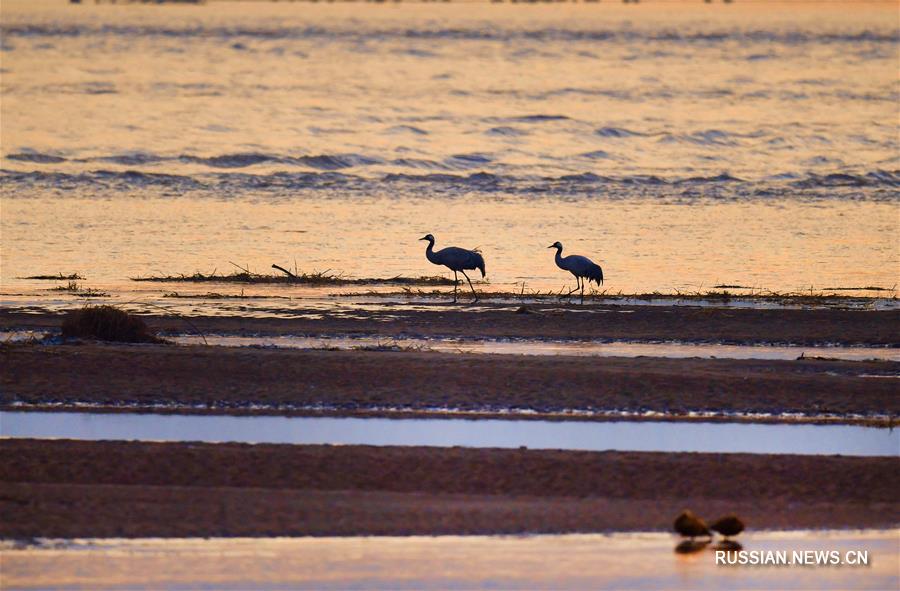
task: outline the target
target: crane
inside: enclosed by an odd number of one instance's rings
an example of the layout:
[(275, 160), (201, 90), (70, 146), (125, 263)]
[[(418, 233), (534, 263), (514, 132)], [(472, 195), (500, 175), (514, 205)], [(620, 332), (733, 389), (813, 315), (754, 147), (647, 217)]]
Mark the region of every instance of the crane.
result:
[(555, 260), (557, 266), (562, 269), (571, 272), (576, 278), (576, 288), (570, 291), (567, 295), (570, 295), (580, 288), (581, 292), (581, 302), (583, 305), (584, 297), (584, 280), (593, 281), (599, 286), (603, 284), (603, 272), (601, 267), (586, 257), (577, 255), (562, 256), (563, 245), (558, 241), (547, 247), (557, 249)]
[(474, 297), (474, 301), (478, 301), (478, 297), (465, 270), (480, 269), (483, 278), (485, 274), (485, 263), (481, 254), (476, 250), (469, 250), (457, 247), (449, 247), (436, 251), (432, 250), (436, 239), (432, 234), (428, 234), (418, 240), (424, 240), (429, 242), (426, 252), (426, 258), (433, 264), (446, 266), (454, 272), (454, 302), (457, 302), (458, 280), (457, 272), (462, 272), (469, 284)]

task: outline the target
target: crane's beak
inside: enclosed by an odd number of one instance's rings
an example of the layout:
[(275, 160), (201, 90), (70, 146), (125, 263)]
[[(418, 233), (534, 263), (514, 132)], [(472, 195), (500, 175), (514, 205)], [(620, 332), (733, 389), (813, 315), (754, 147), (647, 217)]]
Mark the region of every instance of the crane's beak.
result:
[(418, 240), (420, 241), (425, 240), (429, 240), (428, 239), (427, 237), (423, 237)]
[(555, 248), (555, 244), (553, 245), (551, 245), (547, 247), (548, 249), (551, 248)]

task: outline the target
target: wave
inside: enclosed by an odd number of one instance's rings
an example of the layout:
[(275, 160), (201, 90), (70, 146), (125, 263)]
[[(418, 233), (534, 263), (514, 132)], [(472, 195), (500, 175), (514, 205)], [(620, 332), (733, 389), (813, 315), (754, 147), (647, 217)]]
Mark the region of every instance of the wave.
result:
[(261, 164), (278, 164), (304, 167), (328, 171), (375, 165), (388, 165), (418, 169), (441, 170), (461, 170), (475, 168), (487, 165), (493, 161), (492, 157), (482, 153), (460, 154), (452, 155), (441, 162), (427, 159), (405, 158), (389, 160), (357, 154), (327, 154), (296, 156), (287, 156), (253, 152), (203, 156), (186, 154), (170, 157), (146, 153), (137, 153), (69, 159), (61, 156), (36, 152), (13, 153), (5, 156), (11, 160), (41, 164), (55, 164), (65, 162), (89, 163), (93, 162), (118, 164), (126, 166), (150, 165), (165, 162), (177, 162), (189, 164), (198, 164), (212, 168), (223, 169), (239, 169)]
[(379, 186), (402, 184), (418, 185), (427, 184), (449, 188), (474, 189), (489, 191), (506, 190), (513, 192), (563, 192), (581, 187), (669, 187), (674, 188), (695, 186), (742, 187), (746, 194), (791, 196), (790, 190), (849, 188), (874, 188), (891, 189), (878, 197), (896, 200), (900, 197), (894, 188), (900, 187), (900, 170), (875, 170), (859, 174), (843, 173), (820, 174), (810, 173), (783, 173), (752, 181), (724, 172), (717, 175), (669, 178), (651, 174), (601, 175), (591, 172), (576, 173), (557, 176), (522, 176), (499, 174), (482, 171), (465, 174), (448, 172), (406, 173), (390, 173), (368, 177), (332, 171), (300, 172), (277, 172), (265, 174), (252, 174), (244, 172), (223, 172), (188, 175), (154, 173), (132, 170), (121, 171), (101, 170), (77, 173), (34, 171), (25, 172), (1, 169), (0, 180), (5, 188), (28, 185), (54, 188), (78, 186), (117, 188), (156, 186), (172, 187), (186, 191), (206, 189), (309, 188), (363, 188), (368, 191), (377, 190)]
[(676, 182), (676, 184), (696, 184), (719, 183), (739, 183), (748, 182), (725, 172), (718, 175), (706, 177), (702, 176), (694, 177), (690, 177)]
[(718, 129), (710, 129), (678, 134), (661, 131), (638, 131), (622, 127), (605, 126), (594, 130), (595, 135), (607, 138), (621, 138), (644, 137), (649, 138), (658, 137), (660, 143), (687, 143), (697, 145), (724, 146), (731, 146), (738, 145), (740, 139), (756, 139), (766, 136), (767, 132), (760, 130), (747, 133), (731, 132)]
[(350, 154), (332, 155), (323, 154), (312, 156), (304, 156), (291, 159), (294, 163), (322, 170), (336, 170), (360, 166), (365, 166), (383, 163), (383, 160), (355, 154)]
[(24, 172), (5, 170), (0, 170), (0, 177), (5, 185), (38, 185), (56, 188), (84, 185), (95, 186), (105, 186), (116, 185), (124, 187), (148, 185), (177, 186), (183, 189), (195, 189), (204, 187), (202, 183), (191, 177), (182, 175), (150, 173), (131, 170), (125, 171), (117, 171), (99, 170), (82, 173), (43, 172), (39, 171)]
[(570, 117), (564, 115), (554, 114), (534, 114), (532, 115), (517, 116), (501, 118), (491, 118), (492, 121), (505, 122), (534, 123), (538, 123), (556, 121), (570, 120)]
[(493, 162), (493, 158), (483, 153), (472, 153), (470, 154), (460, 154), (454, 155), (444, 161), (445, 163), (451, 167), (457, 169), (468, 169), (481, 167), (489, 164)]
[(528, 131), (507, 126), (499, 126), (495, 127), (492, 127), (485, 131), (485, 134), (491, 136), (514, 137), (519, 137), (529, 135)]
[(96, 157), (91, 161), (105, 162), (130, 166), (154, 164), (164, 161), (167, 158), (153, 154), (139, 152), (116, 155)]
[(581, 154), (579, 155), (583, 158), (594, 160), (598, 160), (613, 159), (614, 157), (606, 151), (600, 150), (597, 150)]
[[(78, 172), (4, 170), (5, 181), (85, 183), (107, 181), (141, 184), (176, 184), (191, 186), (222, 183), (238, 185), (243, 182), (253, 186), (299, 182), (315, 184), (321, 180), (332, 182), (426, 182), (464, 185), (468, 183), (521, 185), (537, 178), (543, 182), (572, 183), (611, 183), (627, 185), (672, 185), (750, 183), (778, 183), (800, 189), (838, 187), (900, 187), (900, 170), (884, 168), (863, 172), (784, 171), (753, 180), (746, 180), (727, 172), (709, 176), (667, 177), (652, 174), (600, 175), (593, 172), (579, 172), (552, 177), (543, 176), (498, 174), (497, 169), (507, 169), (494, 155), (480, 152), (454, 154), (439, 160), (424, 158), (401, 158), (389, 159), (353, 153), (339, 154), (312, 154), (297, 156), (252, 152), (202, 156), (187, 154), (169, 156), (143, 152), (135, 152), (79, 158), (69, 158), (56, 154), (27, 149), (4, 156), (9, 161), (50, 166), (63, 163), (110, 163), (126, 166), (152, 166), (167, 162), (179, 164), (196, 164), (219, 170), (251, 169), (258, 165), (305, 168), (324, 173), (343, 171), (340, 176), (318, 177), (314, 173), (283, 171), (252, 174), (248, 172), (220, 173), (206, 172), (183, 174), (177, 169), (168, 174), (143, 170), (98, 170)], [(733, 133), (713, 129), (678, 135), (639, 132), (619, 127), (602, 127), (604, 137), (625, 138), (640, 135), (662, 135), (660, 142), (685, 142), (713, 147), (734, 145), (742, 138), (763, 137), (765, 132)], [(803, 161), (810, 167), (841, 166), (840, 160), (820, 156)], [(590, 160), (616, 160), (615, 156), (604, 150), (595, 150), (572, 157)], [(386, 172), (375, 168), (371, 174), (362, 177), (361, 169), (380, 167), (408, 169), (412, 172)], [(464, 174), (460, 171), (478, 171)]]
[(767, 134), (762, 131), (747, 133), (743, 133), (729, 132), (717, 129), (707, 129), (684, 134), (674, 134), (666, 133), (660, 134), (659, 142), (667, 144), (689, 144), (701, 146), (719, 147), (728, 146), (736, 146), (740, 145), (740, 140), (745, 139), (755, 139), (763, 137)]
[(659, 140), (662, 143), (686, 143), (703, 146), (713, 146), (717, 147), (726, 146), (734, 146), (738, 144), (738, 140), (728, 133), (720, 130), (707, 130), (688, 134), (667, 134)]
[(614, 180), (610, 177), (602, 176), (589, 172), (587, 173), (574, 174), (559, 176), (561, 177), (544, 177), (544, 180), (552, 182), (583, 183), (591, 183), (610, 182)]
[(806, 177), (793, 181), (792, 185), (799, 188), (849, 187), (875, 187), (879, 186), (900, 187), (900, 170), (889, 171), (885, 170), (878, 170), (861, 174), (835, 173), (822, 175), (813, 173), (809, 173)]
[[(72, 37), (89, 36), (162, 37), (220, 39), (240, 49), (244, 46), (237, 40), (242, 38), (271, 40), (312, 39), (320, 38), (376, 41), (400, 39), (482, 41), (514, 41), (519, 40), (550, 41), (627, 42), (716, 43), (750, 43), (795, 45), (816, 44), (900, 44), (900, 29), (840, 31), (741, 29), (706, 30), (598, 29), (559, 28), (553, 27), (526, 29), (506, 28), (484, 25), (455, 28), (385, 28), (357, 29), (310, 26), (304, 27), (187, 26), (181, 27), (159, 26), (74, 24), (63, 25), (28, 23), (24, 24), (5, 24), (0, 27), (0, 34), (6, 38), (25, 37)], [(425, 52), (422, 57), (431, 57)]]
[(396, 125), (398, 126), (393, 126), (387, 129), (386, 132), (394, 134), (401, 133), (411, 133), (417, 135), (428, 135), (427, 131), (417, 127), (409, 125)]
[(464, 170), (481, 167), (492, 162), (492, 158), (482, 154), (462, 154), (449, 157), (441, 162), (429, 159), (413, 158), (401, 158), (392, 160), (387, 163), (393, 166), (421, 170), (447, 171)]
[[(166, 156), (140, 152), (82, 158), (70, 158), (37, 152), (12, 153), (5, 157), (11, 160), (43, 164), (53, 164), (65, 162), (92, 163), (110, 163), (128, 166), (150, 165), (166, 162), (177, 162), (202, 165), (214, 168), (226, 169), (243, 168), (261, 164), (284, 164), (307, 167), (322, 170), (335, 170), (375, 164), (383, 164), (385, 160), (357, 154), (329, 154), (294, 156), (286, 156), (252, 152), (204, 156), (185, 154), (177, 156)], [(477, 155), (460, 155), (453, 158), (463, 161), (468, 158), (474, 162)]]
[(444, 174), (434, 174), (416, 175), (400, 173), (393, 173), (384, 176), (382, 180), (389, 183), (402, 182), (425, 183), (457, 184), (463, 186), (473, 186), (496, 185), (503, 181), (509, 181), (511, 178), (484, 172), (479, 172), (466, 175)]
[(257, 153), (239, 153), (237, 154), (230, 154), (208, 157), (201, 157), (189, 155), (183, 155), (177, 158), (181, 161), (188, 163), (196, 163), (218, 168), (241, 168), (265, 162), (279, 162), (279, 158), (265, 154)]
[(114, 84), (108, 82), (94, 81), (86, 81), (88, 82), (70, 83), (53, 83), (38, 87), (43, 91), (54, 94), (86, 94), (91, 95), (118, 94), (118, 91)]
[(45, 164), (66, 162), (66, 158), (54, 155), (35, 152), (27, 152), (23, 153), (17, 153), (9, 154), (5, 157), (11, 160)]
[(596, 130), (595, 134), (602, 137), (613, 138), (644, 137), (650, 135), (659, 135), (657, 134), (649, 134), (630, 130), (626, 128), (610, 127), (603, 127)]

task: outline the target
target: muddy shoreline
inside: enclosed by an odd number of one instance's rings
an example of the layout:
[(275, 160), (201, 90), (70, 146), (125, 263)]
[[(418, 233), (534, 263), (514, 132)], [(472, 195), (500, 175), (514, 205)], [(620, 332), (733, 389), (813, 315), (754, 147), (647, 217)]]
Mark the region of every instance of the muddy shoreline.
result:
[[(686, 306), (586, 305), (582, 307), (539, 304), (527, 306), (528, 313), (516, 313), (517, 305), (480, 305), (450, 309), (445, 305), (373, 306), (362, 306), (284, 310), (274, 317), (148, 315), (144, 317), (152, 329), (167, 334), (195, 333), (272, 336), (287, 335), (381, 336), (387, 337), (520, 338), (537, 339), (645, 341), (677, 341), (693, 343), (826, 345), (831, 344), (900, 347), (900, 310), (784, 309), (757, 309)], [(0, 310), (0, 330), (56, 330), (60, 323), (60, 315), (46, 312), (33, 313)]]
[(673, 516), (687, 506), (711, 518), (732, 511), (740, 513), (754, 529), (896, 527), (900, 520), (896, 496), (900, 486), (900, 459), (827, 456), (594, 452), (407, 447), (329, 446), (47, 441), (0, 439), (0, 537), (77, 537), (481, 534), (634, 531), (668, 531)]
[(326, 407), (330, 412), (349, 416), (390, 408), (419, 413), (447, 408), (479, 413), (489, 409), (529, 410), (539, 413), (609, 411), (657, 412), (677, 416), (697, 411), (750, 414), (855, 415), (859, 418), (900, 416), (896, 379), (874, 379), (861, 376), (900, 372), (900, 363), (817, 360), (780, 361), (709, 359), (538, 357), (499, 355), (464, 355), (432, 352), (340, 351), (85, 343), (47, 346), (33, 344), (5, 345), (0, 352), (0, 406), (45, 405), (61, 410), (87, 404), (135, 410), (156, 405), (192, 406), (230, 412), (252, 411), (256, 404), (277, 408)]
[(486, 409), (479, 411), (448, 409), (421, 410), (397, 408), (343, 410), (339, 408), (250, 405), (197, 407), (173, 405), (169, 406), (156, 405), (150, 406), (115, 404), (104, 405), (78, 402), (26, 403), (17, 401), (10, 403), (0, 403), (0, 411), (44, 412), (48, 413), (75, 412), (95, 414), (150, 413), (157, 415), (279, 416), (285, 417), (324, 418), (434, 419), (497, 420), (571, 422), (607, 421), (612, 422), (667, 422), (827, 425), (848, 425), (878, 428), (895, 428), (900, 418), (882, 415), (864, 416), (860, 415), (736, 414), (719, 411), (691, 412), (687, 414), (671, 413), (615, 411), (521, 411), (505, 409), (493, 411)]

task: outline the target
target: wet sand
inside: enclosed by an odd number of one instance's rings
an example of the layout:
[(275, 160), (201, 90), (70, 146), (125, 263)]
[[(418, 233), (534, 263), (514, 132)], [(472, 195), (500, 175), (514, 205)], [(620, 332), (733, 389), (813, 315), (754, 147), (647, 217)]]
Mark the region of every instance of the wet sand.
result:
[(673, 516), (687, 506), (710, 518), (733, 511), (743, 516), (752, 529), (897, 527), (900, 516), (895, 494), (900, 488), (900, 459), (738, 454), (682, 454), (344, 446), (323, 446), (2, 440), (0, 444), (0, 537), (81, 537), (473, 534), (632, 531), (669, 531)]
[(447, 408), (485, 412), (514, 408), (549, 413), (577, 410), (653, 411), (679, 416), (695, 411), (730, 413), (795, 413), (893, 417), (900, 414), (897, 380), (862, 377), (898, 373), (900, 366), (897, 362), (860, 362), (821, 360), (780, 361), (707, 359), (540, 357), (500, 355), (466, 355), (430, 352), (333, 351), (154, 345), (89, 344), (48, 346), (26, 344), (5, 346), (0, 353), (0, 402), (6, 409), (18, 404), (70, 406), (82, 402), (134, 410), (150, 405), (181, 405), (222, 412), (256, 412), (255, 405), (269, 406), (268, 412), (299, 411), (326, 405), (329, 413), (344, 415), (367, 413), (375, 409), (398, 408), (411, 412)]
[[(196, 330), (211, 334), (258, 335), (354, 335), (557, 339), (710, 342), (741, 344), (789, 344), (900, 345), (900, 310), (788, 309), (759, 309), (689, 306), (615, 305), (589, 305), (581, 306), (536, 304), (526, 306), (532, 313), (517, 314), (518, 305), (479, 304), (474, 307), (461, 304), (458, 309), (442, 304), (390, 305), (345, 305), (337, 298), (328, 309), (312, 307), (268, 312), (281, 317), (193, 316), (187, 320), (179, 316), (150, 315), (144, 317), (152, 329), (171, 333), (192, 333)], [(33, 314), (14, 311), (0, 311), (0, 330), (57, 330), (61, 320), (59, 315), (44, 312)]]

